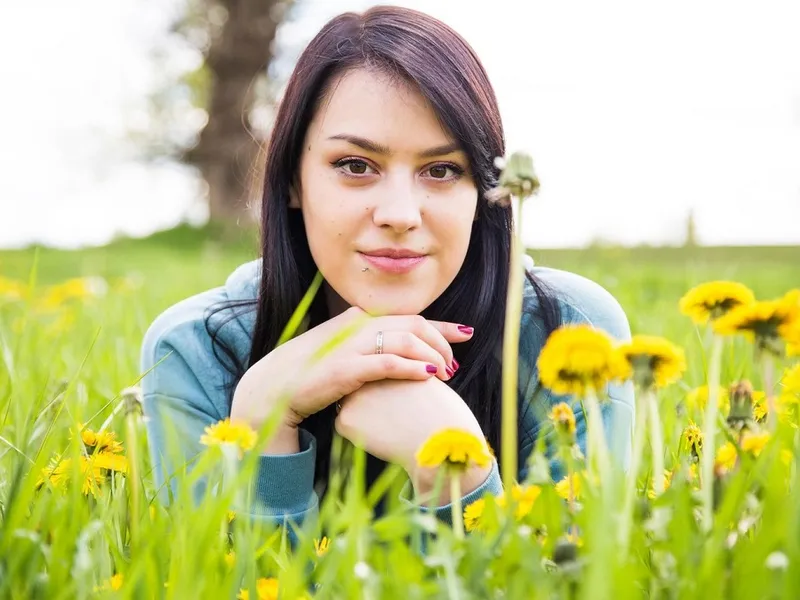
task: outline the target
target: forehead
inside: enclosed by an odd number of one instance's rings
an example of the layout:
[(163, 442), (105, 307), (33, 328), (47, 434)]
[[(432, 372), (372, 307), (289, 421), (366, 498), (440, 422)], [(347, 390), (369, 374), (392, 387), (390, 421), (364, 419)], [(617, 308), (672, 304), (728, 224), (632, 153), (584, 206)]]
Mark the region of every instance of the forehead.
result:
[(446, 131), (429, 101), (410, 83), (374, 70), (358, 69), (344, 73), (334, 79), (309, 127), (309, 134), (323, 140), (333, 135), (345, 133), (375, 140), (394, 148), (400, 145), (411, 150), (453, 141), (452, 136)]

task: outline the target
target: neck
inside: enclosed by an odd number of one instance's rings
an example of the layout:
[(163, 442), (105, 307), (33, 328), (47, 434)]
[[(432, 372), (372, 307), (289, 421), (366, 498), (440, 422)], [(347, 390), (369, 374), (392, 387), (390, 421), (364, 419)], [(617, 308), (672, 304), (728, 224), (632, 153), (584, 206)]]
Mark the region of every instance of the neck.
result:
[(323, 290), (325, 295), (326, 303), (328, 308), (329, 318), (333, 318), (339, 315), (351, 307), (327, 282), (323, 282)]

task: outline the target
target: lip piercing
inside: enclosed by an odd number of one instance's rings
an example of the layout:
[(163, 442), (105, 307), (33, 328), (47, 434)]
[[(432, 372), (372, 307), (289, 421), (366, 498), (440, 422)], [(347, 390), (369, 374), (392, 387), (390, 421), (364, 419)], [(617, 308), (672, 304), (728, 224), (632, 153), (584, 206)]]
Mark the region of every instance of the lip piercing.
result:
[(363, 272), (365, 272), (369, 270), (369, 268), (367, 267), (365, 267), (360, 270)]

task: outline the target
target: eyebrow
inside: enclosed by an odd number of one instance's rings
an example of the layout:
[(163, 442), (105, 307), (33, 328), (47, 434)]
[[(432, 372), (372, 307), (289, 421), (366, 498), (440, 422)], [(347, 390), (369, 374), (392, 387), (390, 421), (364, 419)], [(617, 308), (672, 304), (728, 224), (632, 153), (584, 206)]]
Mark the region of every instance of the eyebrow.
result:
[[(373, 153), (388, 156), (392, 155), (392, 151), (387, 147), (371, 140), (357, 136), (348, 134), (338, 134), (327, 138), (330, 140), (342, 140)], [(461, 150), (460, 145), (454, 142), (431, 148), (418, 153), (419, 158), (427, 158), (449, 154), (453, 152)]]

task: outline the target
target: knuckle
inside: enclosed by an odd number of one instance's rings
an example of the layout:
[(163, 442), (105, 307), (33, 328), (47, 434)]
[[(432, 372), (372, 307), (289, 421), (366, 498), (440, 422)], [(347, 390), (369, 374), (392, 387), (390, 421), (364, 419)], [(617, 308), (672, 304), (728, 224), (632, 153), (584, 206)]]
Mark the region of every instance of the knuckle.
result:
[(414, 349), (416, 345), (416, 341), (417, 337), (413, 333), (409, 332), (404, 332), (401, 338), (400, 346), (403, 353), (406, 354), (410, 353)]
[(392, 373), (398, 371), (398, 360), (395, 356), (391, 355), (382, 355), (381, 364), (382, 368), (385, 373)]
[(420, 315), (412, 315), (410, 323), (411, 323), (410, 330), (418, 335), (427, 330), (429, 325), (426, 319)]

